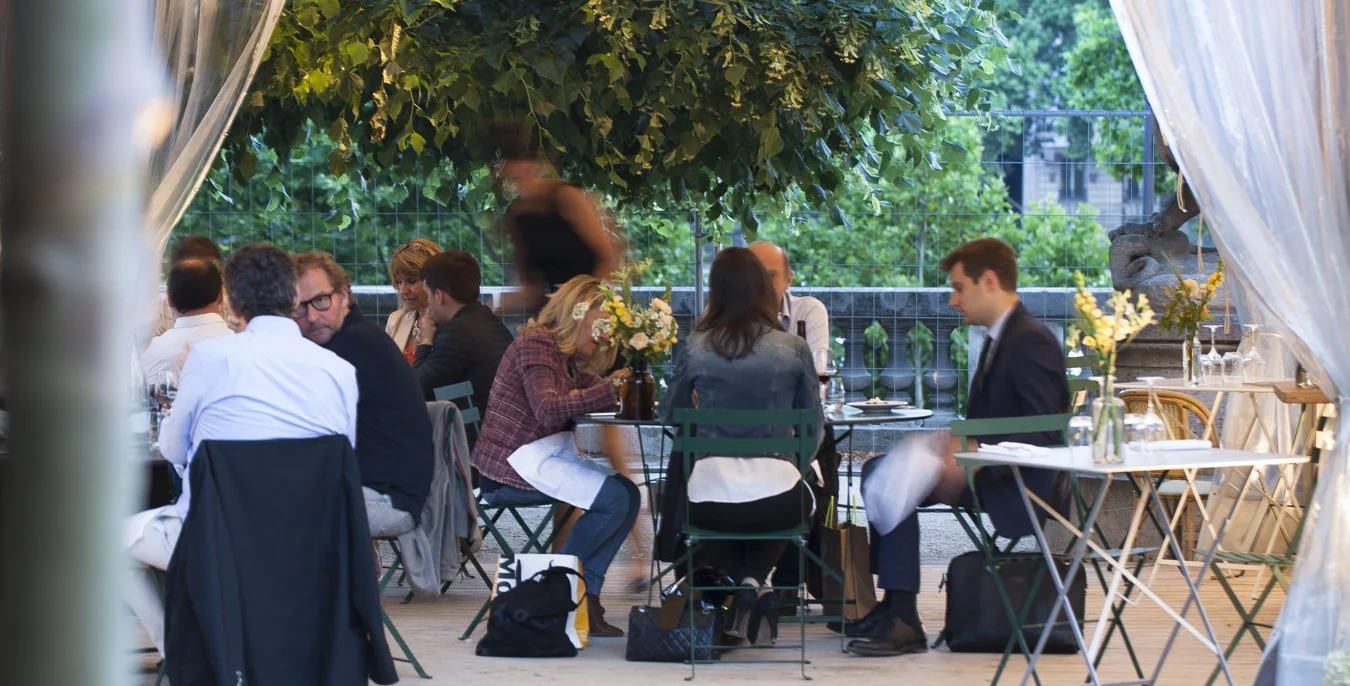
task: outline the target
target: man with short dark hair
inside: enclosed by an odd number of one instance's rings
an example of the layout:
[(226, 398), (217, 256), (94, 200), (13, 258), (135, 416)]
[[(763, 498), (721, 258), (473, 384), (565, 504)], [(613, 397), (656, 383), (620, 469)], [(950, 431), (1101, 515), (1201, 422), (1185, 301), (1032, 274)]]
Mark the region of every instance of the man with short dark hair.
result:
[[(966, 415), (972, 419), (1049, 415), (1067, 412), (1069, 396), (1062, 346), (1050, 330), (1026, 311), (1016, 293), (1017, 265), (1014, 249), (999, 239), (984, 238), (959, 246), (942, 260), (939, 266), (948, 273), (952, 289), (950, 304), (970, 324), (987, 327), (987, 337), (974, 368)], [(920, 583), (920, 532), (917, 513), (909, 514), (892, 532), (873, 532), (873, 553), (879, 585), (886, 595), (869, 616), (845, 626), (845, 634), (862, 638), (849, 643), (848, 651), (862, 656), (891, 656), (927, 650), (926, 640), (917, 612), (917, 594)], [(974, 481), (982, 506), (1000, 535), (1014, 537), (1029, 535), (1034, 531), (1022, 502), (1015, 479), (1005, 466), (977, 470)], [(945, 446), (927, 501), (969, 507), (973, 502), (964, 467), (957, 466), (954, 455), (961, 447), (955, 437)], [(1028, 468), (1022, 472), (1027, 486), (1047, 503), (1064, 510), (1067, 504), (1055, 472)], [(1037, 445), (1062, 444), (1062, 436), (1053, 432), (984, 438), (984, 442), (1014, 441)], [(874, 460), (863, 467), (865, 483), (880, 461)], [(888, 455), (885, 460), (905, 457)]]
[[(223, 259), (221, 250), (211, 239), (200, 235), (192, 235), (184, 238), (178, 243), (172, 255), (171, 265), (188, 260), (195, 260), (215, 263), (218, 269)], [(174, 308), (165, 294), (161, 292), (158, 307), (158, 313), (156, 323), (150, 335), (156, 337), (173, 328), (176, 318), (182, 315), (182, 310)], [(224, 306), (223, 299), (220, 313), (223, 320), (231, 316)]]
[(223, 285), (220, 269), (214, 261), (191, 258), (175, 263), (169, 273), (167, 283), (167, 296), (170, 306), (181, 314), (171, 328), (153, 339), (141, 357), (142, 370), (147, 383), (156, 383), (166, 371), (178, 374), (196, 342), (233, 334), (220, 313)]
[[(190, 507), (189, 467), (201, 443), (213, 440), (248, 441), (342, 435), (356, 445), (358, 386), (354, 367), (336, 355), (304, 338), (292, 317), (296, 304), (296, 274), (289, 255), (272, 245), (263, 244), (239, 247), (224, 267), (224, 285), (230, 294), (230, 309), (246, 328), (235, 335), (198, 342), (182, 370), (178, 394), (159, 431), (159, 451), (184, 477), (182, 494), (174, 505), (138, 513), (127, 521), (124, 543), (130, 557), (143, 564), (165, 570)], [(163, 609), (157, 593), (140, 574), (127, 590), (127, 599), (158, 649), (163, 652)]]
[(468, 253), (458, 250), (450, 250), (428, 259), (421, 272), (428, 305), (421, 327), (421, 338), (412, 364), (427, 400), (433, 399), (436, 388), (467, 381), (473, 384), (473, 403), (482, 411), (486, 410), (489, 394), (501, 359), (514, 338), (497, 315), (479, 301), (481, 276), (478, 262)]
[(434, 464), (432, 427), (417, 379), (396, 344), (381, 327), (365, 317), (351, 297), (348, 276), (328, 253), (310, 252), (294, 256), (297, 284), (297, 303), (293, 316), (306, 337), (331, 351), (355, 367), (358, 387), (356, 455), (359, 463), (371, 536), (397, 536), (415, 529), (430, 491)]

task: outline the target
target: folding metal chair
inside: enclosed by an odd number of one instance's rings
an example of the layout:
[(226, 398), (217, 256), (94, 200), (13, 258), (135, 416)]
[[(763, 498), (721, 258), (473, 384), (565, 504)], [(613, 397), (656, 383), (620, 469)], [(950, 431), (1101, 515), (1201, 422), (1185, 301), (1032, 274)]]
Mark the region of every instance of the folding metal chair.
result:
[[(674, 442), (674, 451), (683, 456), (686, 483), (697, 455), (747, 457), (794, 455), (800, 473), (805, 475), (816, 452), (816, 414), (808, 410), (754, 410), (740, 411), (677, 409), (673, 418), (678, 432)], [(823, 572), (833, 575), (843, 588), (843, 577), (810, 551), (807, 542), (810, 526), (809, 512), (803, 507), (799, 524), (780, 531), (756, 534), (725, 532), (695, 526), (686, 519), (682, 526), (687, 548), (684, 558), (686, 579), (693, 585), (694, 551), (703, 541), (766, 541), (785, 540), (797, 548), (800, 584), (790, 587), (773, 586), (773, 590), (796, 590), (798, 598), (797, 622), (800, 630), (800, 642), (795, 645), (777, 645), (773, 648), (797, 648), (800, 656), (795, 660), (757, 660), (761, 663), (796, 663), (800, 665), (802, 677), (809, 680), (804, 668), (808, 662), (805, 652), (805, 564), (808, 557), (821, 566)], [(792, 427), (794, 437), (750, 438), (702, 438), (695, 434), (698, 425), (749, 427)], [(693, 679), (696, 664), (712, 662), (695, 658), (700, 650), (726, 650), (721, 646), (697, 645), (691, 640), (689, 662), (692, 670), (688, 679)], [(736, 587), (714, 586), (691, 586), (691, 594), (698, 591), (735, 591)], [(695, 613), (691, 611), (689, 617), (691, 636), (695, 635), (694, 629)], [(825, 619), (842, 622), (843, 616)], [(841, 609), (845, 599), (839, 598)]]
[[(1041, 624), (1028, 623), (1029, 614), (1047, 570), (1041, 553), (1014, 554), (1014, 550), (1020, 539), (1011, 539), (1005, 547), (999, 548), (994, 534), (983, 525), (983, 513), (972, 469), (967, 471), (968, 484), (972, 495), (973, 508), (953, 507), (951, 511), (983, 556), (1013, 631), (1008, 641), (991, 684), (997, 684), (1015, 647), (1028, 659), (1033, 652), (1025, 634), (1026, 629), (1054, 630)], [(952, 435), (961, 438), (968, 449), (972, 438), (1044, 432), (1065, 433), (1070, 414), (1056, 414), (1025, 417), (958, 420), (951, 423)], [(1039, 566), (1022, 608), (1014, 608), (999, 574), (998, 568), (1011, 562), (1037, 562)], [(1111, 607), (1111, 623), (1095, 664), (1099, 664), (1107, 646), (1118, 628), (1138, 679), (1144, 679), (1143, 671), (1121, 617), (1122, 610), (1134, 589), (1132, 583)], [(1103, 589), (1109, 591), (1109, 581), (1101, 568), (1102, 560), (1090, 551), (1084, 559), (1091, 564)], [(1138, 574), (1149, 554), (1155, 552), (1155, 548), (1137, 547), (1129, 551), (1135, 558), (1134, 574)], [(1087, 510), (1075, 476), (1069, 475), (1071, 489), (1080, 513)], [(1098, 537), (1103, 536), (1099, 525), (1094, 529)], [(1068, 625), (1065, 617), (1054, 625)], [(1036, 683), (1040, 684), (1039, 675), (1033, 674)], [(1061, 556), (1069, 558), (1068, 551)], [(1114, 555), (1119, 551), (1107, 551)]]

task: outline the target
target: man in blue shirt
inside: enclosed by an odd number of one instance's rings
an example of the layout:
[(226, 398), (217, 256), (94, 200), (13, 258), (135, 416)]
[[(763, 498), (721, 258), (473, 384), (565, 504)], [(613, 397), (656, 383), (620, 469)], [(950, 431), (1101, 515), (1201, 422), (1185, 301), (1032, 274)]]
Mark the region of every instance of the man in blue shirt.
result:
[[(129, 555), (141, 564), (165, 570), (190, 506), (188, 467), (201, 442), (209, 440), (263, 440), (343, 435), (356, 445), (358, 388), (355, 368), (341, 358), (304, 338), (291, 316), (295, 308), (296, 279), (289, 255), (272, 244), (243, 246), (234, 253), (224, 267), (225, 288), (229, 292), (232, 316), (244, 324), (244, 330), (236, 335), (203, 341), (194, 346), (180, 375), (179, 392), (159, 432), (159, 451), (184, 477), (184, 491), (175, 504), (133, 515), (125, 526), (125, 546)], [(163, 651), (164, 612), (158, 593), (143, 575), (134, 575), (133, 586), (126, 590), (127, 600), (162, 655)]]

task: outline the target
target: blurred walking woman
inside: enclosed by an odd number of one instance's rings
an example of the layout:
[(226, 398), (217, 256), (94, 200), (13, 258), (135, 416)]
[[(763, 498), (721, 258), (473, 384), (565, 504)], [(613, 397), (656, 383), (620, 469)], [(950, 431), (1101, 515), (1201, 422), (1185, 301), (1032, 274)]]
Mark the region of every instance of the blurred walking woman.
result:
[(400, 297), (400, 308), (389, 315), (385, 331), (393, 338), (411, 365), (414, 358), (422, 328), (429, 323), (425, 321), (427, 304), (420, 274), (422, 268), (428, 259), (442, 252), (441, 247), (427, 238), (414, 238), (396, 249), (388, 265), (389, 278)]
[(579, 556), (586, 585), (591, 636), (622, 636), (624, 632), (606, 622), (599, 598), (608, 569), (635, 520), (640, 506), (639, 490), (631, 480), (578, 454), (572, 430), (576, 416), (614, 408), (615, 395), (608, 381), (599, 374), (613, 362), (615, 351), (606, 338), (593, 334), (593, 324), (601, 315), (603, 296), (599, 281), (589, 276), (577, 276), (560, 287), (535, 318), (531, 318), (503, 356), (491, 390), (481, 432), (472, 453), (472, 463), (479, 471), (483, 501), (495, 505), (536, 504), (549, 501), (564, 502), (584, 510), (559, 553)]
[(536, 134), (515, 122), (499, 122), (493, 126), (491, 134), (500, 158), (494, 169), (499, 191), (513, 197), (505, 212), (504, 225), (514, 244), (521, 292), (506, 295), (502, 303), (502, 310), (524, 309), (531, 312), (543, 305), (545, 296), (576, 276), (587, 275), (603, 280), (609, 278), (619, 264), (614, 237), (606, 226), (596, 200), (581, 188), (557, 177), (555, 168), (545, 156)]

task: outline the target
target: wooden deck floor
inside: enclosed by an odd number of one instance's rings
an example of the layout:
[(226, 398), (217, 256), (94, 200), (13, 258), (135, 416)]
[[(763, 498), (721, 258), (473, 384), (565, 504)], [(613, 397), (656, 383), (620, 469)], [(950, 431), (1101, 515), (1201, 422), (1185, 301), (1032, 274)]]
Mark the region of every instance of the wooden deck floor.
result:
[[(486, 589), (477, 578), (456, 582), (443, 597), (400, 604), (403, 590), (388, 592), (384, 606), (432, 678), (420, 680), (406, 664), (399, 663), (402, 684), (448, 685), (533, 682), (593, 686), (646, 683), (681, 683), (689, 673), (688, 665), (625, 662), (623, 639), (598, 639), (574, 659), (531, 660), (476, 657), (473, 650), (482, 628), (467, 642), (457, 640), (486, 595)], [(841, 653), (838, 636), (819, 625), (807, 625), (807, 674), (821, 684), (985, 684), (991, 679), (999, 656), (949, 653), (945, 648), (918, 655), (867, 659)], [(1172, 625), (1165, 614), (1146, 599), (1129, 608), (1124, 616), (1147, 672), (1151, 672)], [(731, 653), (722, 664), (699, 666), (696, 681), (701, 683), (788, 682), (800, 678), (797, 665), (734, 664), (740, 655)], [(1203, 684), (1216, 663), (1196, 640), (1183, 631), (1158, 683), (1185, 685)], [(646, 603), (646, 596), (623, 593), (621, 580), (639, 577), (646, 566), (616, 563), (603, 601), (613, 622), (625, 627), (628, 606)], [(931, 640), (942, 627), (946, 596), (936, 591), (944, 568), (924, 568), (925, 591), (920, 597), (920, 610)], [(1201, 589), (1220, 641), (1226, 643), (1238, 629), (1237, 617), (1218, 584), (1210, 578)], [(1045, 684), (1081, 684), (1086, 673), (1080, 655), (1043, 657), (1041, 675)], [(1236, 683), (1251, 684), (1261, 658), (1254, 644), (1247, 640), (1229, 663)], [(1134, 678), (1124, 650), (1117, 639), (1099, 671), (1104, 681)], [(1174, 566), (1160, 569), (1154, 589), (1178, 607), (1185, 588)], [(1094, 617), (1100, 606), (1100, 590), (1093, 581), (1089, 583), (1088, 614)], [(1024, 663), (1018, 657), (1001, 683), (1019, 684)], [(1267, 605), (1263, 620), (1273, 621), (1284, 598), (1276, 594)], [(1251, 591), (1251, 572), (1234, 582), (1239, 594)], [(785, 622), (779, 628), (786, 641), (796, 635), (796, 625)], [(790, 657), (786, 650), (773, 657)]]

